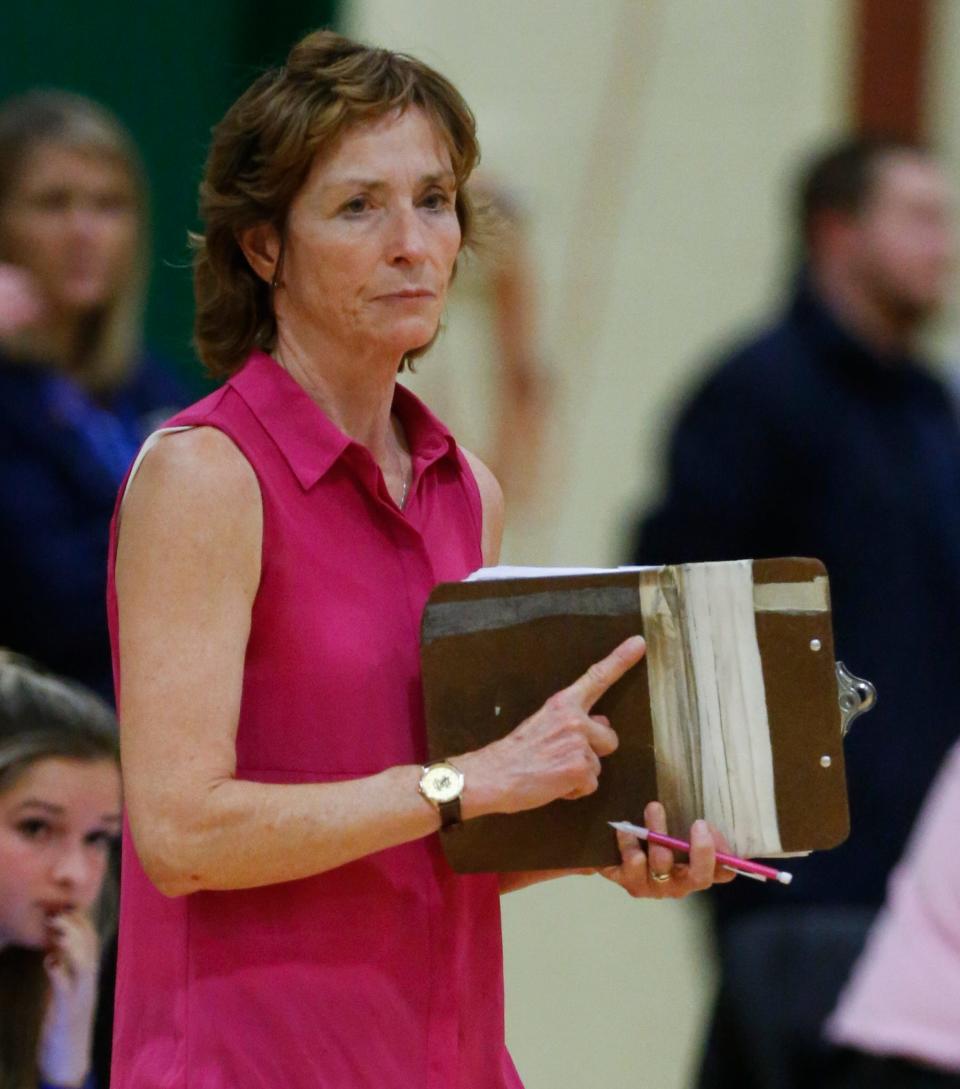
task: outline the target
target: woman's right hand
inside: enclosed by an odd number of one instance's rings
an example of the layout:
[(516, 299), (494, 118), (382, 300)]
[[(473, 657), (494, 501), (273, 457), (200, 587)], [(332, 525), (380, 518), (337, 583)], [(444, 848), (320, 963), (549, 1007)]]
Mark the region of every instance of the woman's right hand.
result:
[(600, 758), (615, 751), (619, 741), (606, 716), (589, 713), (601, 696), (644, 656), (645, 642), (641, 636), (634, 636), (620, 644), (609, 656), (594, 664), (575, 683), (551, 696), (543, 706), (506, 736), (474, 752), (451, 758), (451, 762), (464, 773), (465, 787), (461, 802), (464, 819), (489, 813), (511, 813), (536, 808), (560, 798), (577, 799), (596, 791), (601, 768)]
[(43, 301), (32, 276), (17, 266), (7, 263), (0, 263), (0, 336), (11, 336), (38, 322), (43, 316)]

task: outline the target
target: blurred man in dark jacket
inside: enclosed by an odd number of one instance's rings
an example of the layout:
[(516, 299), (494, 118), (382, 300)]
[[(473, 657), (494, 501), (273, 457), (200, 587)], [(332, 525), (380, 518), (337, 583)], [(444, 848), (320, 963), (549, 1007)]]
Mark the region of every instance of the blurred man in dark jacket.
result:
[[(798, 217), (805, 259), (795, 295), (775, 323), (719, 361), (687, 403), (672, 434), (666, 495), (640, 526), (634, 556), (636, 562), (657, 563), (799, 555), (823, 559), (830, 575), (837, 652), (853, 672), (877, 684), (878, 709), (855, 726), (845, 745), (853, 833), (842, 847), (794, 863), (795, 881), (788, 889), (739, 880), (713, 896), (725, 977), (703, 1086), (791, 1085), (731, 1067), (721, 1077), (720, 1051), (735, 1052), (722, 1007), (744, 934), (762, 912), (857, 906), (870, 910), (883, 900), (886, 877), (901, 852), (913, 818), (944, 754), (960, 734), (960, 708), (954, 690), (960, 671), (960, 435), (952, 399), (916, 355), (916, 335), (945, 302), (954, 255), (950, 188), (938, 163), (921, 148), (890, 141), (853, 140), (831, 149), (812, 164), (802, 182)], [(805, 963), (801, 972), (812, 1006), (828, 1009), (843, 966), (834, 957), (830, 964)], [(758, 1008), (754, 1024), (765, 1025), (765, 1012)]]

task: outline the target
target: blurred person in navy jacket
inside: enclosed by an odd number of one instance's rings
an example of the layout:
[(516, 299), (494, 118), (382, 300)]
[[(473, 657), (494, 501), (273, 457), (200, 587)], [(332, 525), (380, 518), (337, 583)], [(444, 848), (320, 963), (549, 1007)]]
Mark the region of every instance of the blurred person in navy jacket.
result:
[(175, 382), (141, 347), (141, 326), (147, 264), (146, 189), (139, 161), (127, 134), (109, 113), (86, 99), (61, 92), (34, 91), (0, 104), (0, 642), (85, 683), (112, 700), (105, 592), (108, 527), (117, 488), (144, 435), (186, 400)]
[[(960, 647), (960, 432), (948, 392), (917, 355), (916, 336), (946, 300), (954, 258), (952, 194), (942, 169), (927, 151), (904, 143), (863, 138), (831, 147), (810, 165), (801, 183), (798, 220), (805, 261), (793, 299), (769, 327), (739, 345), (710, 370), (682, 410), (670, 441), (666, 495), (642, 522), (633, 554), (638, 563), (669, 563), (792, 555), (819, 557), (829, 571), (838, 656), (857, 674), (875, 682), (880, 696), (875, 713), (854, 728), (845, 744), (852, 830), (844, 846), (795, 863), (796, 880), (789, 888), (739, 881), (712, 896), (723, 964), (721, 998), (703, 1085), (763, 1085), (746, 1055), (743, 1066), (720, 1077), (718, 1054), (737, 1050), (723, 1024), (725, 988), (738, 968), (731, 953), (761, 912), (807, 911), (811, 908), (874, 910), (882, 902), (886, 881), (935, 772), (960, 731), (960, 708), (955, 697)], [(815, 957), (797, 969), (812, 1009), (828, 1010), (847, 965)], [(752, 1023), (763, 1027), (770, 1015), (758, 1007)]]

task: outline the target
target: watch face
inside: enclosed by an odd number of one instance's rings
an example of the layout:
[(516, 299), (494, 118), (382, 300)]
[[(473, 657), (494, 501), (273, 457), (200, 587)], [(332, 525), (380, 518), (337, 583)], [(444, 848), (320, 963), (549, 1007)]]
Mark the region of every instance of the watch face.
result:
[(430, 766), (424, 774), (421, 781), (423, 791), (432, 800), (439, 804), (453, 800), (460, 795), (463, 783), (463, 776), (457, 769), (445, 764)]

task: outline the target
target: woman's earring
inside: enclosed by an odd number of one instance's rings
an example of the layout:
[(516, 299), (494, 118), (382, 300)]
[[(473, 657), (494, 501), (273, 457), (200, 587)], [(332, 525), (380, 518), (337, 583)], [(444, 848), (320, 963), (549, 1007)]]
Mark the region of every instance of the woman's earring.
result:
[(282, 267), (284, 252), (284, 242), (281, 236), (281, 242), (275, 265), (274, 271), (270, 286), (273, 293), (278, 286), (282, 286), (280, 276), (281, 278)]

